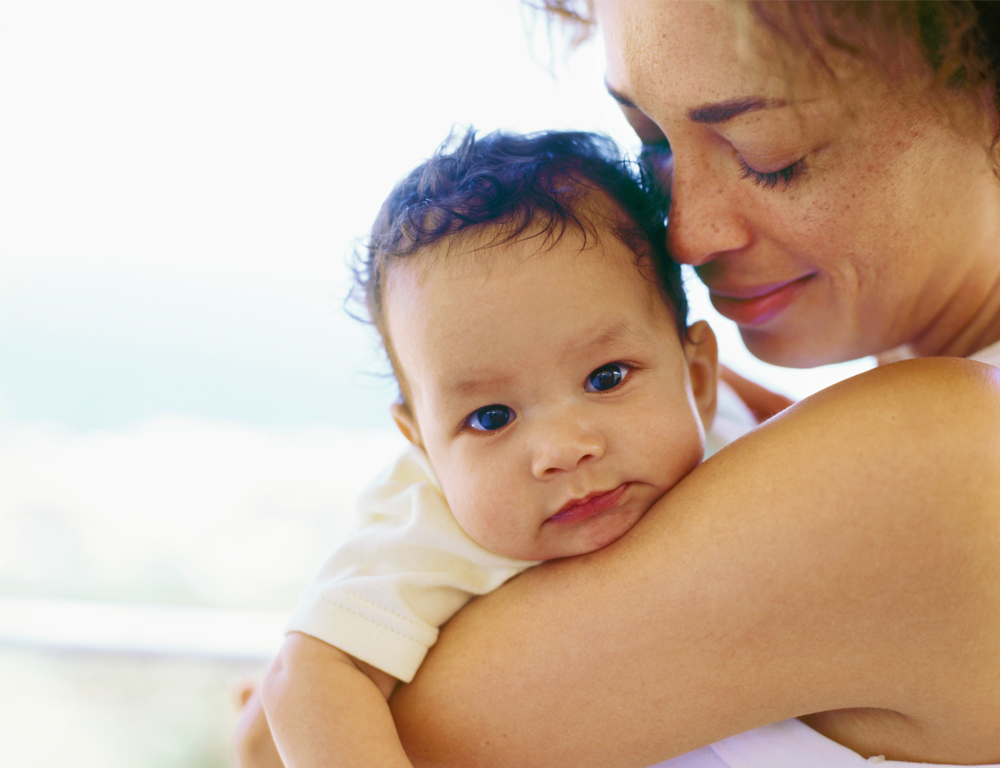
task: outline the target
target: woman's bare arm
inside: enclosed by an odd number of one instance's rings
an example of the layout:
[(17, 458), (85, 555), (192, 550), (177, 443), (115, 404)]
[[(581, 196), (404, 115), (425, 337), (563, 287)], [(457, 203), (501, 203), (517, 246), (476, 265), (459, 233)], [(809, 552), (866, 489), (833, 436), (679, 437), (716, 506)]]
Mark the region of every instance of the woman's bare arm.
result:
[(414, 765), (617, 766), (650, 764), (763, 724), (818, 711), (869, 708), (866, 731), (852, 727), (852, 712), (815, 723), (846, 744), (862, 751), (870, 743), (892, 756), (943, 762), (1000, 761), (1000, 474), (1000, 371), (967, 361), (936, 359), (903, 363), (871, 371), (808, 399), (709, 460), (671, 491), (629, 535), (599, 553), (534, 568), (492, 594), (472, 603), (450, 622), (413, 683), (399, 690), (392, 702), (397, 727)]

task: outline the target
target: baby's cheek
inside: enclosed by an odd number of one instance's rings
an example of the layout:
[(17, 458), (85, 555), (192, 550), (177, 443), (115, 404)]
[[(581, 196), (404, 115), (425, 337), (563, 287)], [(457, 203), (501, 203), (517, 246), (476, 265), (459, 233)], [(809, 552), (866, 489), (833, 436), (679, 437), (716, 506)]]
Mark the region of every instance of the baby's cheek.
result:
[(467, 507), (455, 516), (459, 524), (474, 541), (494, 553), (520, 558), (524, 557), (522, 552), (525, 535), (518, 523), (517, 517), (511, 513), (514, 507), (514, 502), (497, 496), (489, 499), (479, 499), (479, 503)]
[(481, 545), (492, 550), (494, 546), (494, 540), (497, 536), (495, 521), (491, 519), (488, 508), (477, 489), (465, 487), (460, 488), (456, 487), (449, 493), (446, 487), (446, 494), (453, 514), (460, 527), (474, 540)]

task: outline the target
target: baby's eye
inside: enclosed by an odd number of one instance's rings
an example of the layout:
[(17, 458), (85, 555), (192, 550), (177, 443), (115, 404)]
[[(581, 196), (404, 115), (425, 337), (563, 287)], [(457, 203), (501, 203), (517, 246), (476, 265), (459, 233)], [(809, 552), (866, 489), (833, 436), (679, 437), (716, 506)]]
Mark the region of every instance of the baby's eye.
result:
[(509, 423), (513, 416), (511, 409), (504, 405), (494, 404), (479, 409), (469, 416), (467, 423), (471, 428), (480, 431), (494, 431), (503, 427)]
[(629, 367), (621, 363), (612, 363), (600, 367), (589, 374), (587, 378), (585, 387), (587, 391), (594, 392), (600, 392), (607, 391), (616, 387), (622, 382), (629, 372)]

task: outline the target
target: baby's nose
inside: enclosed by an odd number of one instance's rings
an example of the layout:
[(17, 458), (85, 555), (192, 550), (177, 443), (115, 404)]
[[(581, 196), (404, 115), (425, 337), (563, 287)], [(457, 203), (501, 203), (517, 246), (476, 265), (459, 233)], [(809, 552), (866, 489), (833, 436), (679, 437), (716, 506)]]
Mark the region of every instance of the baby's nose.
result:
[(537, 478), (542, 479), (561, 472), (571, 471), (580, 465), (601, 458), (605, 449), (605, 441), (594, 427), (568, 415), (564, 418), (547, 420), (544, 425), (539, 425), (539, 435), (535, 441), (532, 459), (532, 471)]

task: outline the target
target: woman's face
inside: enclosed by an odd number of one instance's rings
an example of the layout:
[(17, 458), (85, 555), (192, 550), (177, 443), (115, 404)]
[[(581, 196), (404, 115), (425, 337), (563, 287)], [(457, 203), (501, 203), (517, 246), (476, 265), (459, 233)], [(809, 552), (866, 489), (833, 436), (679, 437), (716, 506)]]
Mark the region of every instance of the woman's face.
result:
[(910, 343), (919, 354), (968, 354), (1000, 337), (1000, 192), (984, 149), (989, 125), (979, 143), (954, 130), (948, 118), (927, 104), (907, 98), (850, 60), (831, 58), (838, 76), (838, 88), (816, 67), (792, 78), (780, 60), (739, 40), (732, 6), (711, 3), (598, 0), (595, 13), (606, 43), (608, 88), (672, 185), (668, 243), (675, 259), (695, 266), (719, 312), (738, 323), (745, 343), (756, 356), (775, 364), (804, 367), (852, 359)]

